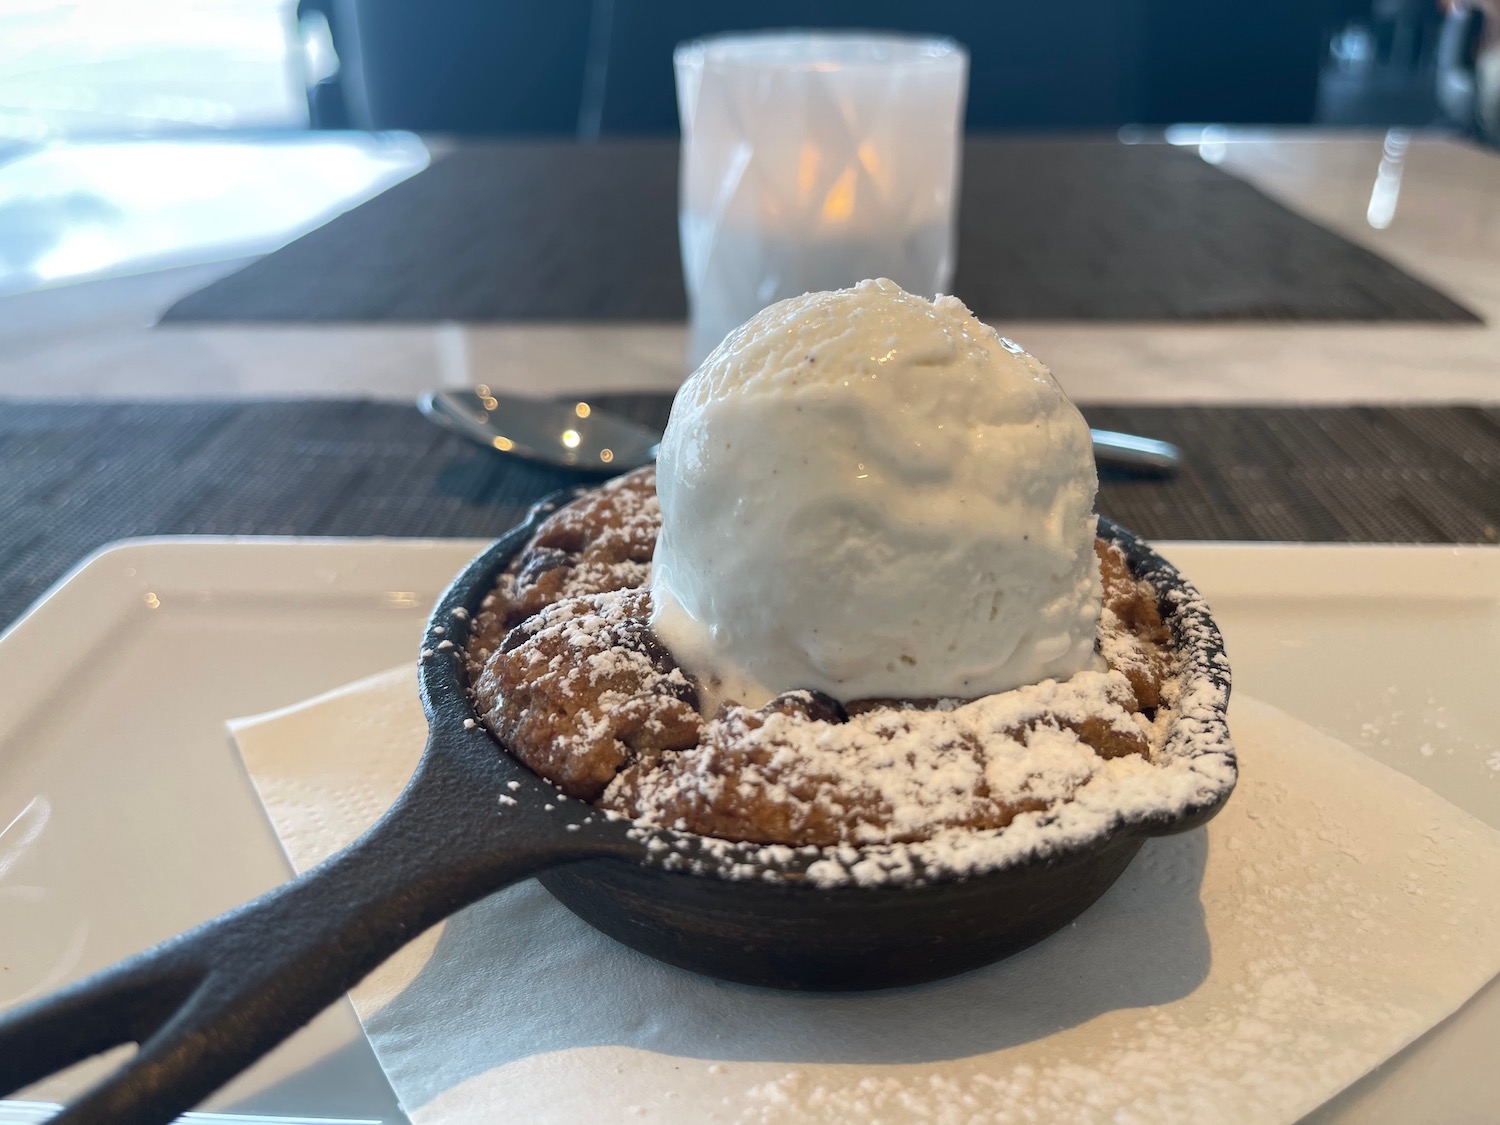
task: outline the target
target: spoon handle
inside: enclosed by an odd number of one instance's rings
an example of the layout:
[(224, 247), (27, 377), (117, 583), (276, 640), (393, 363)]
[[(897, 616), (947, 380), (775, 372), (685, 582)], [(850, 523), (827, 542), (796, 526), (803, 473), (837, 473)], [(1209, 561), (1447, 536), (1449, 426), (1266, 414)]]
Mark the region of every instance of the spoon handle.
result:
[(1122, 432), (1097, 429), (1090, 429), (1096, 463), (1101, 467), (1120, 469), (1144, 475), (1167, 476), (1174, 474), (1180, 468), (1182, 457), (1180, 449), (1171, 443)]
[(534, 805), (498, 803), (496, 778), (475, 776), (484, 766), (433, 750), (440, 740), (463, 738), (465, 731), (434, 729), (418, 772), (391, 810), (359, 840), (321, 865), (230, 912), (39, 1000), (0, 1015), (0, 1096), (126, 1041), (141, 1047), (127, 1062), (53, 1119), (75, 1125), (154, 1125), (171, 1121), (278, 1044), (429, 926), (482, 896), (560, 863), (622, 852), (621, 844), (574, 833), (563, 839)]

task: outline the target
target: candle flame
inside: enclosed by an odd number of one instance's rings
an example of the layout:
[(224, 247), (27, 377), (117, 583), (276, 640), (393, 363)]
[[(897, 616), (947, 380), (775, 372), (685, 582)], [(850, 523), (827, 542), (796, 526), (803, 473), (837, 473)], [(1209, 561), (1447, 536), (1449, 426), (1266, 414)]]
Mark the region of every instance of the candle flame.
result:
[(834, 183), (825, 198), (822, 207), (822, 217), (831, 222), (846, 222), (853, 214), (855, 205), (856, 185), (856, 171), (852, 167), (845, 170)]

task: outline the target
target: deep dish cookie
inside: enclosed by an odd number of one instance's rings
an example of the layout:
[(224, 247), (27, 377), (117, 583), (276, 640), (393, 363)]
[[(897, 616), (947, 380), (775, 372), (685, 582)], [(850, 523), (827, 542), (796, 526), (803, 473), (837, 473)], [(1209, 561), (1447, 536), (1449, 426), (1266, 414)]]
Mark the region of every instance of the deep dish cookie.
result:
[(1072, 798), (1101, 771), (1150, 770), (1153, 736), (1174, 689), (1168, 636), (1151, 589), (1131, 576), (1118, 549), (1097, 543), (1104, 589), (1097, 669), (976, 700), (862, 700), (844, 704), (814, 692), (787, 692), (757, 710), (726, 701), (713, 716), (700, 716), (696, 686), (649, 630), (650, 600), (642, 585), (655, 531), (650, 470), (643, 470), (594, 491), (545, 520), (487, 601), (469, 649), (478, 709), (511, 752), (567, 793), (633, 818), (724, 839), (771, 844), (860, 844), (922, 840), (948, 828), (1002, 829), (1021, 813), (1044, 812)]

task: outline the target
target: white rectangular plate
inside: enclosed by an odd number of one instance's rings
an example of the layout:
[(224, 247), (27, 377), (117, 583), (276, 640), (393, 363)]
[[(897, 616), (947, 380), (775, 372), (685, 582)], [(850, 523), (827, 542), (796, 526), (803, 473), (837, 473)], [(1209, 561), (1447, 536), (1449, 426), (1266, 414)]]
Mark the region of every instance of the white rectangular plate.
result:
[[(82, 975), (249, 898), (287, 876), (288, 868), (224, 732), (224, 719), (286, 705), (415, 656), (427, 606), (482, 544), (476, 541), (158, 539), (129, 542), (99, 553), (62, 582), (0, 640), (0, 827), (21, 818), (0, 840), (0, 1007)], [(1271, 702), (1414, 777), (1488, 823), (1500, 825), (1500, 698), (1493, 669), (1500, 667), (1500, 548), (1166, 544), (1161, 548), (1207, 595), (1225, 633), (1238, 690)], [(1493, 982), (1457, 1016), (1313, 1116), (1319, 1122), (1464, 1120), (1500, 1103), (1500, 1070), (1489, 1056), (1500, 1037), (1500, 989)], [(341, 1004), (207, 1103), (207, 1109), (403, 1121), (348, 1007)], [(27, 1091), (25, 1097), (63, 1102), (99, 1068), (79, 1067)], [(7, 865), (14, 843), (35, 834)]]

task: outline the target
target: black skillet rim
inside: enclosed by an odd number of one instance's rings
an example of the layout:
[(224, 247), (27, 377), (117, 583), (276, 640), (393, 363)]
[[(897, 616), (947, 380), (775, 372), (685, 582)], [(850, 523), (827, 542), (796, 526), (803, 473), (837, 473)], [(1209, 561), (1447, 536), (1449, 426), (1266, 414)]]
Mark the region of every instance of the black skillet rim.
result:
[(501, 572), (546, 517), (589, 490), (585, 485), (556, 492), (534, 505), (517, 525), (487, 547), (451, 582), (429, 617), (419, 664), (420, 693), (430, 724), (481, 734), (500, 758), (514, 801), (540, 802), (563, 829), (645, 847), (641, 863), (672, 873), (819, 887), (806, 873), (813, 864), (831, 859), (845, 869), (872, 859), (885, 873), (872, 884), (834, 881), (833, 886), (870, 886), (874, 889), (956, 882), (1010, 868), (1051, 866), (1115, 843), (1122, 834), (1144, 837), (1169, 835), (1195, 828), (1210, 820), (1230, 797), (1237, 779), (1237, 763), (1225, 720), (1231, 676), (1221, 636), (1201, 595), (1178, 571), (1137, 536), (1101, 515), (1097, 534), (1121, 547), (1131, 571), (1152, 586), (1182, 662), (1183, 694), (1197, 701), (1192, 714), (1177, 713), (1163, 741), (1176, 756), (1219, 759), (1218, 781), (1176, 813), (1117, 814), (1108, 825), (1089, 837), (961, 870), (922, 867), (901, 844), (831, 847), (794, 847), (728, 842), (673, 829), (642, 825), (565, 795), (514, 757), (488, 729), (472, 702), (465, 654), (472, 619)]

